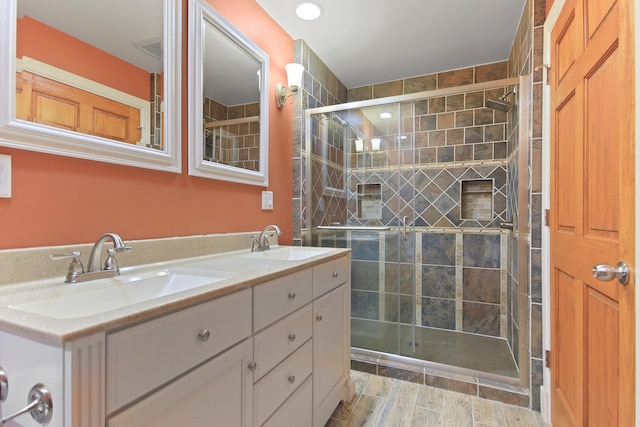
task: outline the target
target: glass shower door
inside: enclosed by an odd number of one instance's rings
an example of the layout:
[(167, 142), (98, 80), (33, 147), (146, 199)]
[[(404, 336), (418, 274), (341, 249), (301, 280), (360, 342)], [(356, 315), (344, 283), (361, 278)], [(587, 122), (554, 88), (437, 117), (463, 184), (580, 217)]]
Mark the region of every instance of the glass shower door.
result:
[(308, 172), (307, 223), (312, 245), (352, 248), (352, 346), (363, 349), (412, 356), (415, 350), (415, 324), (417, 301), (415, 290), (415, 236), (413, 231), (414, 203), (413, 163), (414, 165), (412, 103), (408, 102), (337, 111), (320, 112), (310, 115), (307, 161)]

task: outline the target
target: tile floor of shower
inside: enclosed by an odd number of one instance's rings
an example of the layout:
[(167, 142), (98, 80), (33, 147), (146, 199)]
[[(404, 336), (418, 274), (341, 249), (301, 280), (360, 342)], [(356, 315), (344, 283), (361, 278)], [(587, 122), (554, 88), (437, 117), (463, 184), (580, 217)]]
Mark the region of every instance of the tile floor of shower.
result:
[(352, 331), (351, 342), (352, 347), (403, 356), (425, 361), (462, 368), (467, 370), (487, 373), (493, 375), (517, 378), (519, 373), (507, 341), (505, 339), (426, 327), (415, 327), (414, 337), (414, 326), (360, 319), (352, 319), (351, 324)]
[(371, 426), (384, 427), (390, 426), (425, 427), (445, 426), (466, 427), (508, 426), (529, 427), (544, 427), (548, 425), (543, 422), (539, 413), (520, 407), (497, 402), (461, 393), (357, 371), (351, 371), (351, 378), (356, 384), (356, 393), (351, 402), (338, 405), (325, 427)]

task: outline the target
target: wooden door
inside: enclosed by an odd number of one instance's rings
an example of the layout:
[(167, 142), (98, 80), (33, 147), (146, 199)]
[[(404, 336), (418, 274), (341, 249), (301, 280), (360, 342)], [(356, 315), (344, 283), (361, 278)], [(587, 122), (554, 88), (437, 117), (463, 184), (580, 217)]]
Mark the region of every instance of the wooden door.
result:
[[(635, 206), (634, 189), (635, 134), (634, 113), (635, 83), (633, 31), (633, 0), (567, 0), (552, 31), (552, 60), (550, 72), (551, 97), (551, 191), (550, 233), (551, 239), (551, 329), (552, 423), (558, 426), (635, 426), (635, 319), (633, 266), (635, 258)], [(629, 283), (623, 286), (618, 280), (600, 281), (594, 278), (592, 268), (601, 263), (616, 265), (621, 260), (630, 265), (632, 272)]]
[(57, 81), (28, 71), (16, 73), (16, 118), (24, 120), (131, 144), (135, 144), (141, 140), (140, 110), (126, 104)]

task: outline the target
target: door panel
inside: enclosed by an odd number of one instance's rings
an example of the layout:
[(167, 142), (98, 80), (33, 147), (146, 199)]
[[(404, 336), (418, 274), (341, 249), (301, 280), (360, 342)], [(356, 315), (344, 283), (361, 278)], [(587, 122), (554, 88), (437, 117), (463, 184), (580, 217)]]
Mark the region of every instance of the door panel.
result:
[(619, 338), (618, 323), (619, 310), (617, 302), (600, 293), (596, 290), (588, 288), (586, 293), (585, 302), (587, 325), (585, 336), (586, 342), (586, 349), (587, 371), (591, 373), (588, 377), (589, 402), (599, 402), (587, 406), (587, 418), (589, 425), (598, 426), (613, 426), (618, 425), (618, 413), (617, 408), (619, 383), (616, 364), (609, 362), (617, 359)]
[(558, 138), (567, 143), (559, 144), (556, 148), (556, 156), (557, 162), (563, 166), (556, 169), (557, 177), (557, 182), (563, 183), (562, 192), (562, 196), (558, 201), (556, 208), (557, 226), (559, 231), (571, 234), (575, 234), (576, 222), (576, 212), (577, 200), (579, 188), (577, 180), (580, 164), (574, 160), (580, 155), (580, 149), (576, 145), (574, 139), (569, 137), (576, 132), (574, 124), (577, 120), (577, 111), (575, 93), (572, 92), (568, 98), (558, 109), (556, 114)]
[(136, 108), (114, 100), (29, 72), (16, 73), (17, 88), (16, 99), (16, 118), (34, 122), (118, 141), (134, 144), (140, 141), (141, 135), (140, 110)]
[(635, 91), (633, 58), (635, 54), (633, 43), (633, 0), (567, 0), (551, 33), (552, 61), (550, 72), (551, 96), (551, 207), (550, 221), (551, 255), (551, 328), (552, 424), (564, 426), (594, 426), (633, 425), (635, 414), (635, 331), (634, 278), (625, 286), (616, 280), (596, 281), (591, 270), (597, 263), (615, 265), (622, 260), (631, 266), (635, 259), (635, 191), (634, 184), (635, 132), (634, 103)]
[(587, 211), (585, 217), (586, 222), (585, 229), (590, 238), (600, 238), (613, 241), (618, 241), (618, 225), (619, 221), (617, 209), (603, 209), (602, 206), (615, 206), (619, 199), (618, 183), (617, 174), (612, 174), (610, 169), (611, 163), (601, 160), (608, 158), (618, 158), (619, 154), (618, 143), (618, 128), (616, 120), (598, 120), (609, 115), (618, 117), (618, 104), (616, 96), (611, 96), (611, 86), (616, 87), (619, 81), (618, 76), (619, 61), (617, 49), (609, 52), (585, 80), (586, 112), (586, 144), (585, 157), (587, 181), (586, 197)]
[[(557, 269), (555, 279), (557, 284), (555, 297), (557, 304), (567, 308), (558, 312), (554, 325), (556, 334), (560, 334), (564, 337), (562, 341), (558, 342), (556, 350), (558, 355), (555, 366), (557, 373), (555, 384), (555, 390), (558, 396), (566, 410), (566, 416), (573, 421), (578, 417), (582, 410), (581, 395), (578, 391), (582, 389), (582, 360), (579, 356), (582, 345), (581, 320), (582, 314), (580, 305), (571, 304), (571, 301), (581, 300), (581, 284), (573, 277)], [(575, 424), (564, 421), (558, 425), (566, 425)]]

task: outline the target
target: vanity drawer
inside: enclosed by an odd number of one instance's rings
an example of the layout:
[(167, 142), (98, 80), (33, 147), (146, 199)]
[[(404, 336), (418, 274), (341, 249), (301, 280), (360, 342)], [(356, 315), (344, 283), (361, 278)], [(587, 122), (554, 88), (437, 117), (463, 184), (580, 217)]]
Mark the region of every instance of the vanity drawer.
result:
[(284, 361), (254, 385), (254, 425), (259, 426), (263, 424), (290, 395), (309, 377), (312, 371), (312, 340), (309, 340)]
[(340, 285), (346, 283), (349, 278), (349, 258), (347, 257), (336, 259), (313, 267), (313, 297), (316, 298), (326, 293)]
[(221, 352), (251, 335), (251, 290), (247, 289), (224, 297), (113, 333), (108, 334), (106, 348), (106, 402), (108, 414), (200, 363)]
[(254, 373), (254, 381), (258, 380), (289, 355), (308, 340), (311, 336), (313, 327), (312, 318), (312, 306), (310, 304), (273, 325), (260, 333), (254, 338), (254, 360), (256, 363), (256, 369)]
[(312, 426), (312, 379), (310, 376), (300, 387), (261, 427), (291, 427)]
[(284, 317), (307, 304), (312, 300), (312, 273), (311, 269), (301, 271), (291, 274), (284, 277), (272, 280), (254, 287), (254, 315), (253, 321), (254, 331), (257, 331), (279, 319)]

